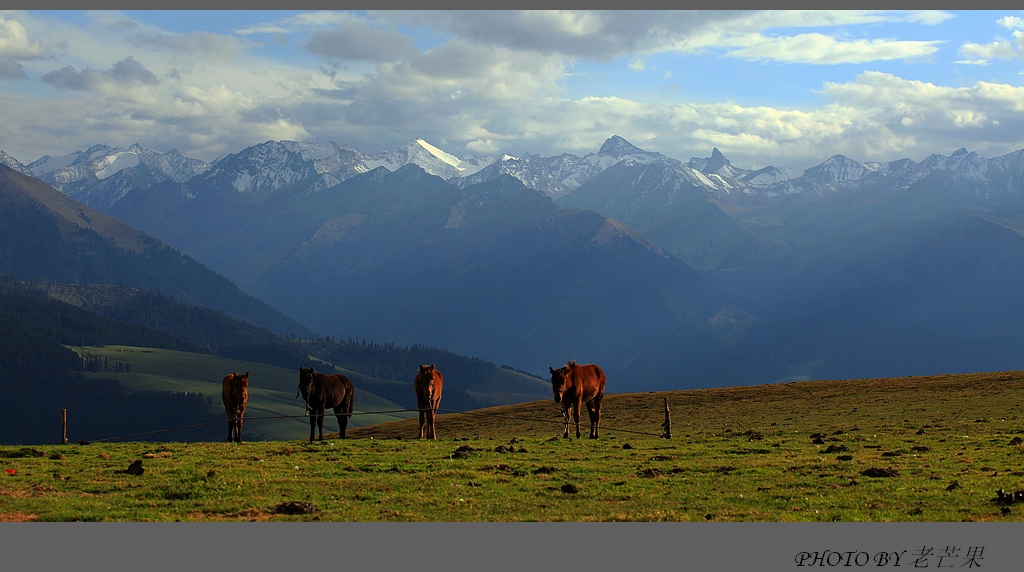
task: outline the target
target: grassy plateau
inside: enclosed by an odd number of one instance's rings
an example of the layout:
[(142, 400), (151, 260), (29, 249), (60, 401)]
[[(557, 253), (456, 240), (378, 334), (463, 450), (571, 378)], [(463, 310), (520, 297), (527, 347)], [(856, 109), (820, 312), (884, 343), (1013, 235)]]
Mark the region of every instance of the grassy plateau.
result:
[[(584, 412), (583, 439), (563, 439), (559, 407), (550, 400), (439, 415), (437, 441), (418, 440), (415, 418), (351, 428), (346, 439), (242, 442), (99, 443), (39, 446), (0, 445), (0, 521), (931, 521), (1024, 521), (1024, 499), (998, 498), (1024, 489), (1023, 371), (901, 378), (817, 381), (729, 388), (606, 395), (600, 439), (588, 440)], [(671, 438), (663, 438), (666, 399), (671, 410)]]

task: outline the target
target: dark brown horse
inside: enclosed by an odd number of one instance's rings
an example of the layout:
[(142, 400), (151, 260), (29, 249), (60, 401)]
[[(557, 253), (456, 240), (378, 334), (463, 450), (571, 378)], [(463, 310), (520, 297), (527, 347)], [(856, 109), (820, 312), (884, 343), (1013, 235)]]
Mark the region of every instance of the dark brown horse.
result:
[(590, 419), (590, 438), (598, 438), (602, 402), (606, 383), (606, 376), (600, 367), (594, 364), (578, 365), (574, 360), (556, 370), (549, 366), (554, 394), (554, 401), (561, 404), (562, 412), (565, 422), (564, 439), (569, 437), (570, 409), (576, 428), (576, 437), (580, 439), (580, 409), (585, 401)]
[(227, 441), (241, 442), (242, 423), (248, 399), (248, 381), (249, 371), (242, 375), (234, 372), (224, 377), (222, 383), (222, 399), (228, 420), (228, 430)]
[(434, 364), (420, 365), (414, 381), (414, 389), (416, 394), (419, 413), (419, 438), (436, 439), (435, 424), (436, 409), (438, 409), (442, 394), (443, 378), (441, 373), (436, 369)]
[(303, 396), (310, 419), (310, 441), (314, 441), (315, 430), (319, 429), (319, 440), (323, 440), (323, 425), (326, 408), (333, 408), (340, 427), (340, 438), (344, 439), (349, 418), (353, 411), (354, 395), (354, 386), (348, 378), (341, 374), (325, 375), (311, 368), (300, 368), (299, 392)]

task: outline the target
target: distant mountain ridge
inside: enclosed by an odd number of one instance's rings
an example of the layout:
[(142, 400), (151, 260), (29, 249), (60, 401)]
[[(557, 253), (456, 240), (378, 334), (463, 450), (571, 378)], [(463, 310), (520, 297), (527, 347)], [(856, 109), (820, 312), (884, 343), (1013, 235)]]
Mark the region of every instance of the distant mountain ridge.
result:
[(705, 158), (692, 157), (685, 163), (665, 155), (640, 149), (618, 135), (610, 136), (596, 153), (581, 156), (565, 153), (555, 156), (532, 155), (522, 158), (507, 154), (457, 157), (419, 138), (393, 150), (370, 154), (334, 142), (300, 143), (293, 141), (268, 141), (219, 158), (210, 164), (183, 156), (174, 149), (162, 154), (134, 144), (124, 149), (101, 144), (63, 156), (45, 156), (25, 166), (0, 150), (0, 162), (16, 170), (38, 177), (89, 207), (107, 210), (132, 188), (151, 187), (166, 181), (183, 184), (200, 175), (226, 180), (239, 192), (270, 192), (297, 185), (305, 192), (319, 192), (352, 177), (382, 166), (391, 172), (411, 163), (430, 173), (461, 187), (492, 180), (506, 173), (556, 199), (573, 191), (601, 172), (622, 161), (635, 164), (665, 163), (691, 169), (708, 193), (717, 196), (739, 193), (744, 196), (775, 197), (806, 194), (821, 195), (880, 183), (902, 189), (936, 171), (950, 172), (990, 189), (983, 191), (995, 196), (1018, 189), (1024, 167), (1024, 150), (989, 159), (961, 148), (948, 157), (934, 153), (919, 163), (906, 159), (888, 162), (860, 161), (836, 154), (818, 165), (804, 170), (772, 166), (752, 170), (736, 167), (716, 148)]

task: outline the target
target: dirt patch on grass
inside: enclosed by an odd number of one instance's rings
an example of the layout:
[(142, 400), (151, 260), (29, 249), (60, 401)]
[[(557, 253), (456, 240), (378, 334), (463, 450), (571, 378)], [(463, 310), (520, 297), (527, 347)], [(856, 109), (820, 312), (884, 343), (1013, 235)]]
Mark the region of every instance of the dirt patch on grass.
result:
[(18, 512), (11, 513), (0, 513), (0, 522), (29, 522), (38, 521), (38, 515), (34, 514)]

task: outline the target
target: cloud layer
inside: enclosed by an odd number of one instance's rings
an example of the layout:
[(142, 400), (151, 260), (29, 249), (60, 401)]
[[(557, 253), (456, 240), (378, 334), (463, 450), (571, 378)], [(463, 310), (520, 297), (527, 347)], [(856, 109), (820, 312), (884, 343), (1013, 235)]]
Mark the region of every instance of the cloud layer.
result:
[[(770, 164), (807, 168), (838, 152), (863, 160), (918, 159), (964, 146), (990, 156), (1023, 148), (1021, 74), (1006, 68), (1024, 60), (1024, 19), (1012, 14), (971, 15), (974, 35), (956, 21), (966, 15), (943, 12), (743, 12), (398, 11), (394, 12), (305, 12), (278, 17), (273, 11), (252, 25), (190, 28), (188, 22), (158, 26), (117, 12), (91, 13), (87, 24), (58, 20), (48, 13), (0, 13), (0, 148), (25, 162), (101, 142), (116, 145), (140, 144), (160, 151), (173, 148), (206, 161), (266, 140), (338, 141), (370, 152), (392, 148), (419, 136), (454, 153), (595, 152), (606, 138), (616, 133), (642, 147), (684, 159), (719, 148), (738, 165), (750, 168)], [(1002, 75), (972, 78), (970, 71), (983, 69)]]

